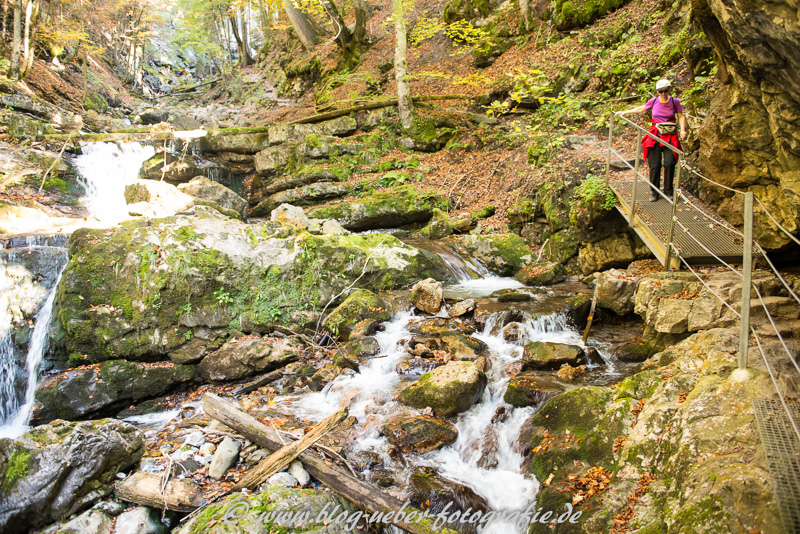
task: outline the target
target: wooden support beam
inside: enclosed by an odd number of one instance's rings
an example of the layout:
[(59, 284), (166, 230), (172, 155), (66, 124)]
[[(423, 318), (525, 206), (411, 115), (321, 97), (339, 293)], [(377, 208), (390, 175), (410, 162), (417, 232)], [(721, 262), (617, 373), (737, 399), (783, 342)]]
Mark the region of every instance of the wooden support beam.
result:
[(189, 512), (193, 511), (205, 503), (202, 489), (195, 483), (188, 479), (172, 479), (167, 483), (162, 493), (162, 475), (139, 471), (116, 483), (114, 488), (115, 496), (118, 500), (147, 506), (158, 509), (165, 509), (178, 512)]

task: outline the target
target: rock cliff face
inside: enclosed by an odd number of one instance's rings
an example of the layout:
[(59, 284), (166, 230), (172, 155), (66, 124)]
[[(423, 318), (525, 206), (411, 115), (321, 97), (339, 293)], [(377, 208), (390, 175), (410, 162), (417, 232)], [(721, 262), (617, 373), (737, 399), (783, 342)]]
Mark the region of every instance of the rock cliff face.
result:
[[(796, 2), (775, 0), (756, 3), (742, 0), (691, 0), (694, 21), (703, 31), (717, 53), (722, 86), (713, 99), (709, 114), (700, 131), (701, 153), (699, 167), (712, 178), (737, 189), (751, 189), (785, 227), (792, 232), (800, 231), (800, 139), (797, 125), (800, 121), (800, 80), (796, 74), (800, 68), (800, 15)], [(741, 201), (715, 188), (703, 190), (704, 199), (719, 206), (720, 212), (735, 224), (741, 223)], [(778, 249), (790, 243), (785, 235), (777, 231), (760, 210), (756, 210), (756, 240), (769, 249)]]

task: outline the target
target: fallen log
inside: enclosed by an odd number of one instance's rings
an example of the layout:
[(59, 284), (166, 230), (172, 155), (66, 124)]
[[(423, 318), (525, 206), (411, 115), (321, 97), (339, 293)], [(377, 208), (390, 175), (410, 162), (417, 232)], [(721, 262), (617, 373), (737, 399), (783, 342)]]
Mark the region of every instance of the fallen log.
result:
[(329, 431), (335, 427), (348, 416), (347, 408), (342, 408), (318, 424), (300, 439), (280, 448), (249, 471), (243, 479), (233, 486), (232, 491), (239, 491), (245, 488), (253, 489), (286, 466), (322, 437)]
[(243, 394), (249, 393), (283, 377), (283, 373), (279, 371), (273, 371), (243, 385), (233, 391), (232, 395), (236, 397)]
[[(444, 528), (433, 530), (432, 525), (435, 519), (429, 514), (423, 519), (415, 522), (399, 521), (395, 519), (393, 514), (403, 509), (406, 516), (413, 512), (416, 518), (423, 517), (423, 512), (415, 508), (407, 506), (400, 500), (363, 481), (359, 480), (343, 469), (335, 465), (329, 465), (325, 460), (309, 451), (305, 451), (298, 456), (307, 471), (319, 481), (357, 506), (365, 509), (370, 513), (392, 514), (385, 521), (413, 534), (452, 534), (458, 531)], [(238, 409), (228, 401), (212, 394), (206, 394), (203, 398), (204, 411), (210, 416), (238, 432), (251, 441), (262, 447), (275, 451), (284, 446), (277, 433), (254, 418)]]
[(159, 509), (165, 509), (178, 512), (190, 512), (205, 504), (202, 489), (193, 481), (186, 479), (172, 479), (166, 485), (162, 494), (162, 475), (146, 473), (139, 471), (116, 483), (114, 488), (115, 496), (118, 500), (124, 501)]

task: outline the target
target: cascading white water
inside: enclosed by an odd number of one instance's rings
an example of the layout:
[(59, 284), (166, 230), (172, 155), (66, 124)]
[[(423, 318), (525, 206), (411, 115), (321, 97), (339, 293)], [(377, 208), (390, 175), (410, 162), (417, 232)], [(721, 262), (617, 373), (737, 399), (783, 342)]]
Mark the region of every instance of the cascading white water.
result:
[[(485, 499), (495, 513), (525, 512), (535, 501), (540, 483), (521, 474), (523, 456), (515, 447), (525, 421), (536, 411), (533, 407), (512, 409), (502, 400), (509, 381), (506, 371), (508, 364), (521, 360), (522, 344), (505, 342), (502, 335), (504, 311), (489, 316), (483, 331), (473, 335), (488, 345), (492, 366), (487, 373), (488, 385), (480, 402), (456, 418), (455, 424), (459, 433), (455, 443), (423, 455), (407, 457), (410, 462), (435, 468), (441, 476), (470, 488)], [(405, 312), (386, 324), (386, 330), (375, 335), (380, 345), (380, 356), (363, 362), (359, 374), (338, 377), (320, 392), (287, 397), (283, 400), (294, 414), (318, 420), (332, 413), (341, 406), (347, 406), (362, 426), (354, 450), (378, 453), (389, 466), (394, 464), (389, 455), (388, 443), (378, 430), (387, 419), (400, 415), (418, 413), (394, 400), (394, 395), (405, 383), (395, 369), (396, 365), (408, 357), (400, 342), (411, 337), (407, 327), (413, 313)], [(542, 340), (573, 343), (580, 339), (580, 334), (569, 327), (564, 316), (560, 314), (535, 317), (527, 315), (516, 318), (525, 341)], [(516, 519), (501, 519), (486, 524), (481, 532), (502, 534), (527, 532), (527, 525), (516, 524)], [(492, 420), (501, 406), (511, 413), (504, 421)], [(492, 454), (491, 467), (486, 466), (486, 458)]]
[(86, 144), (82, 145), (83, 154), (75, 159), (74, 164), (79, 173), (79, 180), (85, 191), (83, 201), (92, 216), (101, 221), (113, 223), (121, 221), (128, 217), (128, 210), (124, 195), (125, 186), (135, 180), (143, 163), (156, 153), (153, 146), (143, 146), (137, 142), (116, 142)]
[[(0, 438), (15, 438), (20, 436), (28, 429), (27, 424), (33, 404), (41, 364), (46, 350), (54, 303), (58, 285), (65, 267), (62, 267), (47, 295), (46, 299), (37, 313), (35, 325), (30, 341), (26, 359), (27, 380), (24, 399), (21, 405), (17, 405), (16, 396), (12, 394), (8, 399), (11, 402), (6, 404), (5, 420), (0, 422)], [(14, 373), (15, 369), (11, 368), (5, 368), (3, 373)]]

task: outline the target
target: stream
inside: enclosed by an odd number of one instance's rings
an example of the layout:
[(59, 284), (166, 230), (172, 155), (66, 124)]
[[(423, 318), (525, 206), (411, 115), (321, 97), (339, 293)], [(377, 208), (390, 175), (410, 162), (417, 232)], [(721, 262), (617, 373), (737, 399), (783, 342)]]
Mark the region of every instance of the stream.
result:
[[(394, 483), (386, 490), (403, 499), (409, 498), (414, 477), (421, 472), (433, 473), (458, 495), (463, 509), (473, 505), (498, 514), (478, 531), (489, 533), (527, 532), (527, 526), (501, 514), (524, 511), (534, 505), (540, 482), (523, 474), (524, 444), (519, 435), (539, 406), (512, 408), (503, 398), (510, 379), (509, 368), (521, 361), (524, 345), (534, 340), (581, 345), (581, 334), (569, 325), (563, 310), (564, 298), (578, 289), (567, 283), (554, 288), (527, 288), (513, 278), (496, 277), (474, 259), (462, 257), (442, 242), (406, 240), (409, 244), (435, 252), (444, 262), (457, 281), (444, 287), (445, 299), (475, 299), (483, 319), (473, 336), (488, 345), (487, 387), (474, 407), (450, 419), (458, 430), (456, 442), (425, 454), (398, 455), (381, 432), (381, 426), (393, 417), (419, 415), (419, 411), (400, 404), (394, 396), (419, 375), (398, 373), (397, 365), (410, 357), (405, 344), (413, 337), (409, 329), (420, 317), (409, 307), (398, 311), (375, 336), (381, 349), (377, 355), (361, 361), (360, 372), (339, 375), (318, 392), (279, 393), (273, 403), (290, 417), (316, 423), (344, 406), (356, 421), (349, 431), (354, 438), (342, 448), (344, 457), (366, 459), (364, 477), (374, 482), (390, 471)], [(28, 429), (27, 423), (47, 348), (57, 284), (66, 263), (66, 235), (57, 239), (44, 237), (6, 243), (0, 270), (0, 437), (17, 437)], [(110, 225), (128, 218), (124, 195), (125, 184), (136, 178), (139, 167), (155, 150), (137, 143), (101, 143), (83, 147), (84, 155), (75, 160), (86, 195), (83, 202), (93, 217)], [(39, 279), (44, 286), (38, 290), (37, 311), (26, 354), (22, 357), (13, 334), (15, 301), (26, 281)], [(580, 385), (618, 381), (625, 371), (611, 356), (614, 333), (610, 337), (594, 336), (590, 344), (599, 351), (606, 365), (589, 365), (587, 378)], [(166, 411), (129, 417), (125, 420), (147, 431), (177, 424), (181, 410), (202, 411), (197, 402)], [(529, 302), (502, 304), (491, 296), (495, 291), (512, 288), (532, 294)], [(515, 341), (504, 340), (503, 327), (516, 322), (518, 335)], [(35, 253), (49, 258), (46, 268), (23, 259)], [(448, 317), (445, 305), (437, 316)], [(555, 373), (543, 373), (552, 380)]]

